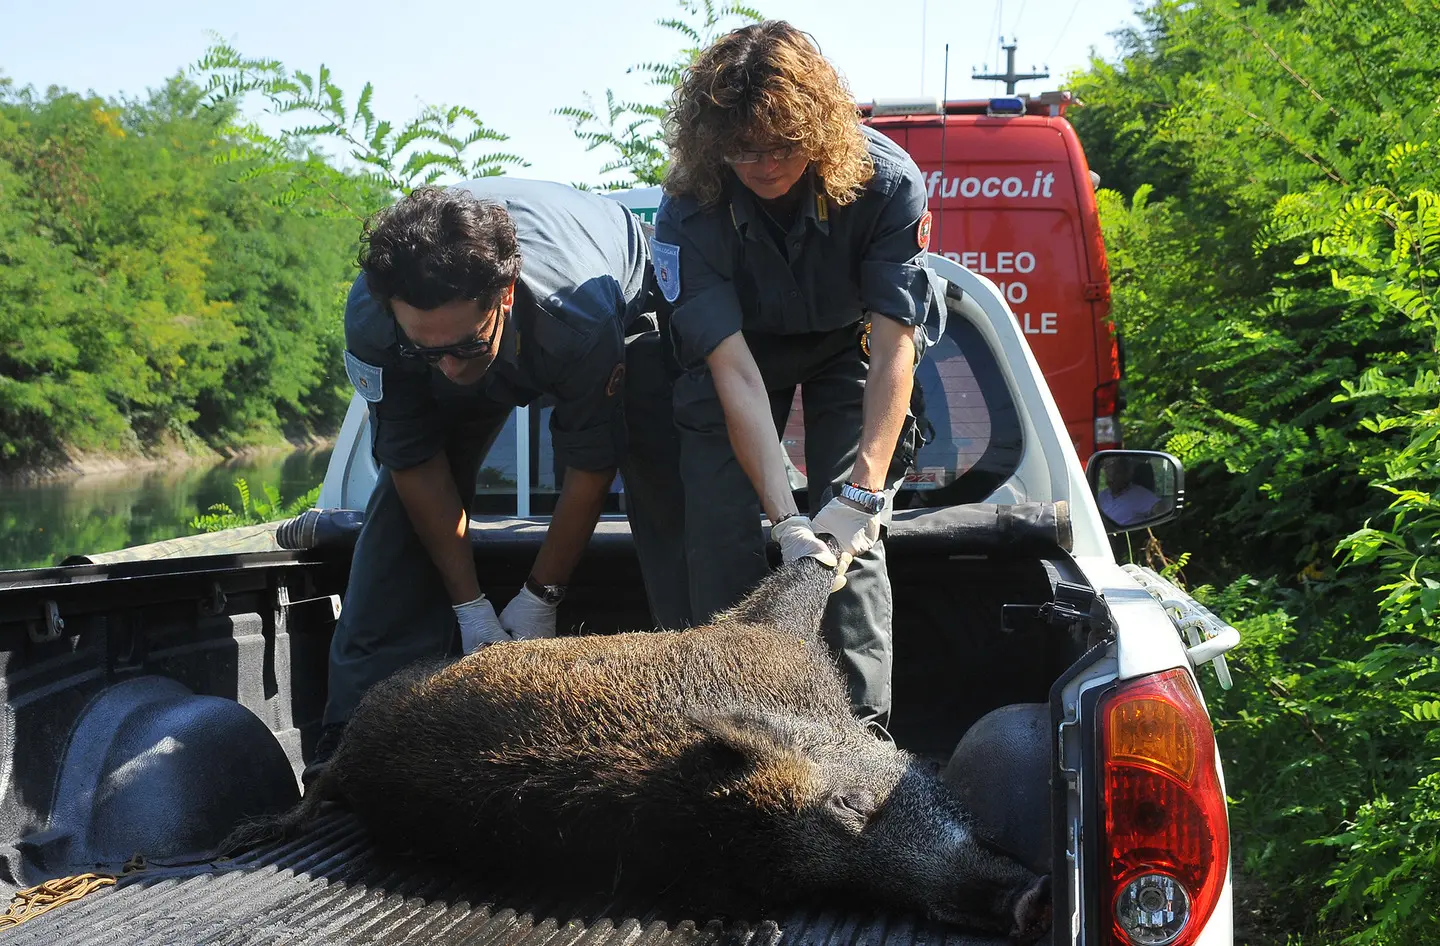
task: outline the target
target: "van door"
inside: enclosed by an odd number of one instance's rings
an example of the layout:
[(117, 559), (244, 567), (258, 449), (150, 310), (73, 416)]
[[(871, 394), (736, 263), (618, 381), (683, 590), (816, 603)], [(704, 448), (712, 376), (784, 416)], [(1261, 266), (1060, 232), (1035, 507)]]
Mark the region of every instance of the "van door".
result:
[(925, 176), (934, 219), (932, 252), (938, 252), (993, 282), (1014, 314), (1049, 385), (1082, 463), (1097, 447), (1097, 431), (1116, 430), (1111, 446), (1118, 445), (1118, 426), (1113, 420), (1096, 426), (1097, 410), (1113, 416), (1118, 372), (1108, 323), (1108, 284), (1089, 171), (1072, 128), (1062, 119), (1030, 115), (1010, 117), (961, 114), (948, 116), (943, 126), (938, 117), (873, 123), (910, 153)]

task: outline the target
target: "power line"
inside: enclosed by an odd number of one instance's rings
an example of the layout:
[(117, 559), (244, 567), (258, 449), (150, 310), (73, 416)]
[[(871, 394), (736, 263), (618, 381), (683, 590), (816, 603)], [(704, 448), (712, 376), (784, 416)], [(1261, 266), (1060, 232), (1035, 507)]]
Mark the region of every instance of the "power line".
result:
[[(1003, 12), (1004, 0), (998, 0), (997, 4), (995, 28), (992, 31), (992, 38), (997, 36), (1003, 28)], [(997, 69), (998, 67), (1000, 52), (998, 48), (995, 51), (995, 60)]]
[(1080, 0), (1075, 0), (1071, 10), (1059, 32), (1059, 35), (1052, 49), (1045, 57), (1046, 62), (1053, 57), (1055, 51), (1064, 39), (1065, 32), (1074, 16), (1080, 4)]
[[(995, 39), (1000, 29), (1000, 11), (1003, 0), (996, 0), (995, 6), (992, 10), (992, 16), (987, 31), (987, 43)], [(994, 59), (991, 63), (998, 68), (998, 59)]]
[(1022, 0), (1019, 12), (1017, 14), (1012, 24), (1012, 29), (1010, 32), (1013, 37), (1018, 31), (1018, 27), (1023, 16), (1024, 10), (1029, 0)]

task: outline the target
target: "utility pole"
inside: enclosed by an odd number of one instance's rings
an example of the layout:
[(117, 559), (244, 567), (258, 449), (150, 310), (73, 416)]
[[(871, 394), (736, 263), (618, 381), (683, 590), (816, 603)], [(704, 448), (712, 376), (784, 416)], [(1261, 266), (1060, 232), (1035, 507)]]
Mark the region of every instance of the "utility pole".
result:
[(1006, 83), (1006, 94), (1014, 94), (1016, 90), (1016, 83), (1020, 81), (1048, 78), (1050, 74), (1046, 71), (1037, 73), (1016, 73), (1015, 66), (1016, 41), (1014, 36), (1009, 44), (1005, 44), (1002, 37), (1002, 48), (1006, 51), (1007, 67), (1005, 74), (988, 74), (972, 73), (972, 79), (1002, 81)]

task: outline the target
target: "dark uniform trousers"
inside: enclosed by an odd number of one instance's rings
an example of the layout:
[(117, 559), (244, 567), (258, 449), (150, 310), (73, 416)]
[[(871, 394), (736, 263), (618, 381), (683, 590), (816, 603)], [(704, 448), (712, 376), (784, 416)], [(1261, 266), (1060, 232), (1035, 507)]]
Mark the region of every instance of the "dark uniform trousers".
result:
[[(730, 443), (723, 412), (709, 371), (702, 366), (681, 376), (675, 383), (675, 422), (680, 434), (682, 479), (684, 484), (686, 552), (689, 557), (689, 594), (697, 625), (742, 598), (768, 571), (758, 498)], [(861, 323), (836, 330), (794, 335), (743, 333), (767, 388), (777, 431), (783, 431), (797, 384), (801, 388), (805, 433), (805, 457), (810, 515), (818, 513), (851, 475), (858, 450), (867, 365), (859, 346)], [(887, 722), (891, 705), (892, 605), (883, 539), (854, 561), (846, 573), (847, 584), (829, 598), (822, 625), (823, 635), (848, 679), (853, 713), (863, 721)], [(892, 491), (909, 466), (913, 422), (908, 419), (886, 481)]]
[[(364, 522), (354, 550), (349, 582), (331, 644), (325, 725), (345, 722), (371, 686), (417, 659), (459, 654), (458, 627), (444, 583), (410, 522), (388, 469), (382, 469), (366, 508)], [(620, 463), (628, 515), (653, 617), (663, 627), (681, 627), (688, 616), (683, 538), (677, 527), (683, 502), (674, 474), (675, 435), (670, 420), (670, 384), (662, 366), (658, 334), (653, 330), (627, 339), (624, 404), (628, 445)], [(441, 406), (452, 419), (445, 448), (463, 505), (471, 506), (479, 467), (514, 407), (478, 395)]]

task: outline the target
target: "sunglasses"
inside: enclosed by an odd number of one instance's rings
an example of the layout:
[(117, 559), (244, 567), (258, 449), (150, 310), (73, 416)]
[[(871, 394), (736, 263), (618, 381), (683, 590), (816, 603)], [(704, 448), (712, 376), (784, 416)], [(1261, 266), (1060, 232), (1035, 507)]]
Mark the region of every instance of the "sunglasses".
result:
[(422, 360), (431, 365), (437, 364), (447, 356), (462, 360), (471, 360), (483, 357), (492, 352), (504, 317), (503, 312), (497, 312), (494, 317), (490, 338), (474, 339), (446, 346), (423, 347), (404, 342), (399, 342), (399, 353), (404, 357)]
[(777, 161), (785, 161), (802, 152), (800, 144), (788, 144), (774, 148), (762, 150), (747, 150), (722, 156), (724, 162), (731, 165), (744, 165), (757, 163), (768, 156)]

